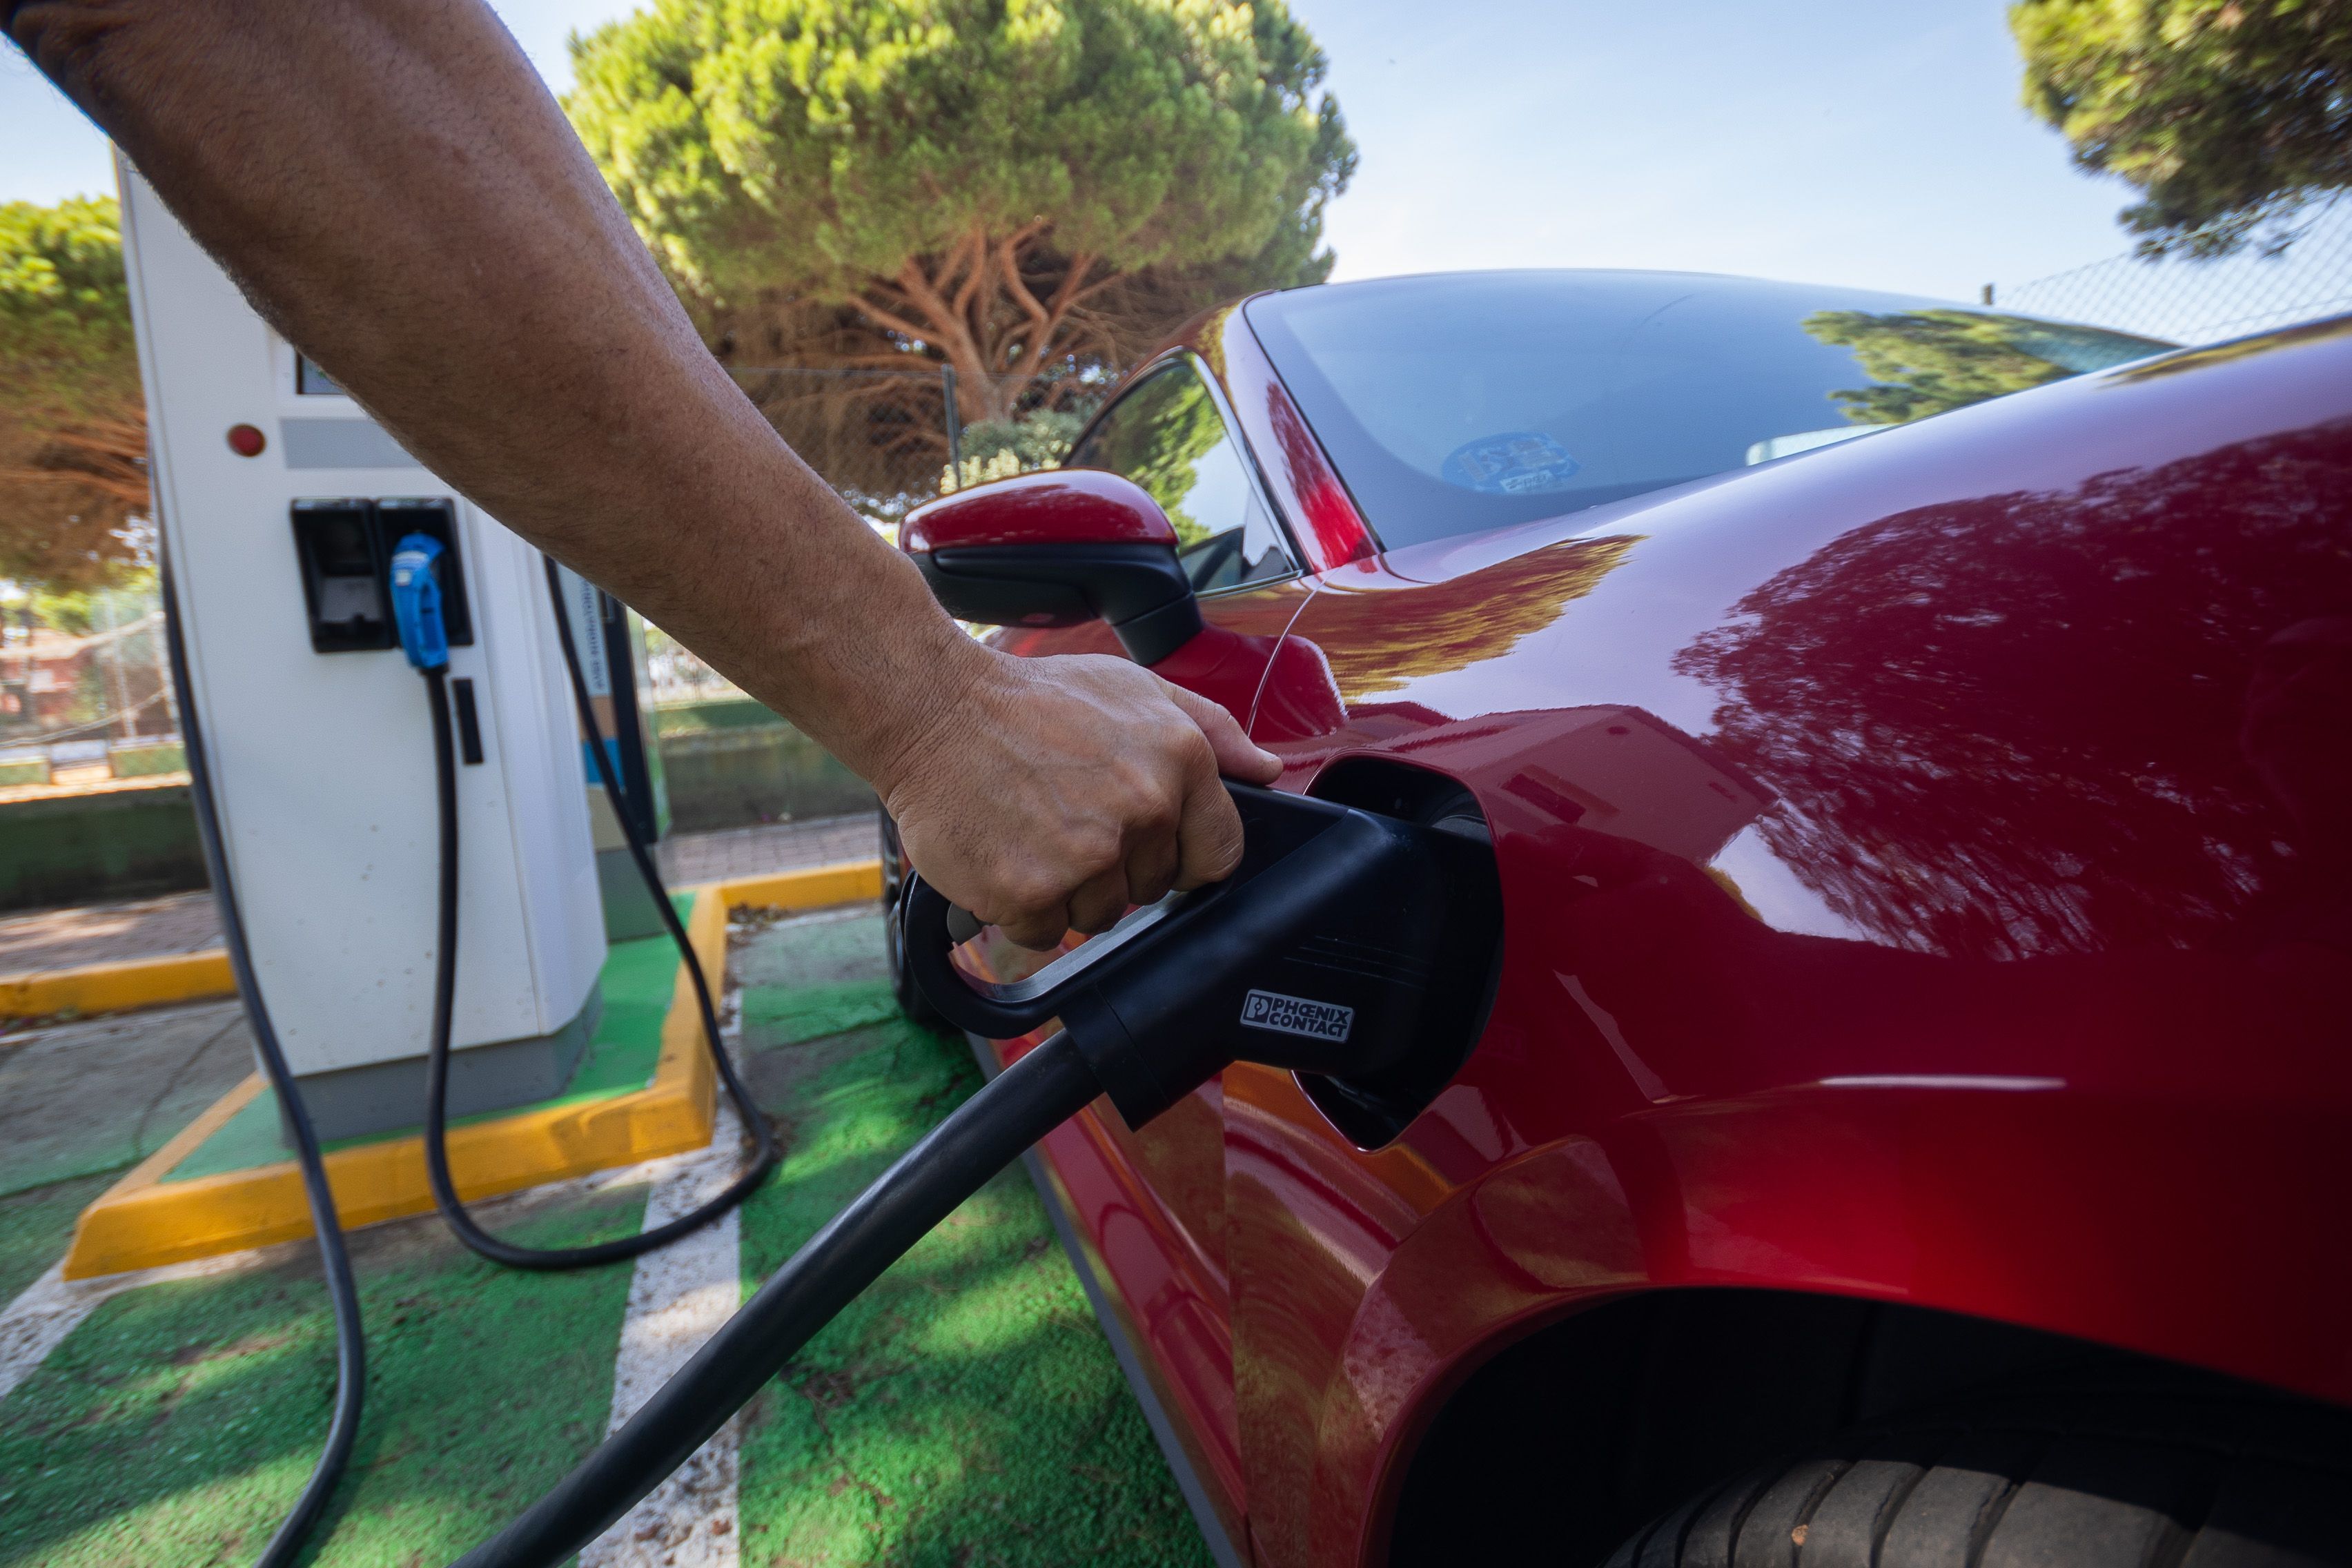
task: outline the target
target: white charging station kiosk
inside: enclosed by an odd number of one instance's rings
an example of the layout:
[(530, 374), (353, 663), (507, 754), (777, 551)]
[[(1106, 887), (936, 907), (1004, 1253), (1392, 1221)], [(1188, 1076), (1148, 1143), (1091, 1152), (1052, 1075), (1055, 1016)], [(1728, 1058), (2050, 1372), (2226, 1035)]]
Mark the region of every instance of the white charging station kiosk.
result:
[(421, 1122), (433, 978), (438, 836), (427, 690), (397, 647), (385, 584), (388, 553), (404, 533), (427, 531), (450, 547), (451, 685), (458, 735), (461, 879), (449, 1102), (454, 1116), (523, 1103), (561, 1093), (593, 1030), (605, 941), (578, 732), (539, 553), (420, 465), (271, 331), (128, 163), (119, 159), (124, 253), (149, 415), (152, 489), (168, 547), (229, 863), (260, 985), (320, 1137), (331, 1140)]

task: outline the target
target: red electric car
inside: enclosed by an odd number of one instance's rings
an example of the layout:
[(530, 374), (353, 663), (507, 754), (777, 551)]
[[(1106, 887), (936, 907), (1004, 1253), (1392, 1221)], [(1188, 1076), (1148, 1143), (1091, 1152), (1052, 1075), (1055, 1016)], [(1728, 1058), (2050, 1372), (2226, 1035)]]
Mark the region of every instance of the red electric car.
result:
[[(1491, 844), (1504, 906), (1495, 993), (1475, 1049), (1354, 1083), (1240, 1066), (1139, 1130), (1102, 1104), (1045, 1142), (1033, 1169), (1218, 1560), (1271, 1568), (1459, 1563), (2222, 1565), (2352, 1562), (2352, 318), (2196, 350), (1920, 300), (1711, 277), (1531, 271), (1395, 279), (1267, 294), (1209, 314), (1122, 385), (1059, 470), (971, 489), (912, 513), (903, 536), (947, 604), (1016, 653), (1122, 652), (1220, 701), (1289, 764), (1282, 787), (1452, 825)], [(983, 932), (968, 960), (1011, 979), (1042, 962)], [(1025, 1045), (976, 1041), (992, 1066)]]

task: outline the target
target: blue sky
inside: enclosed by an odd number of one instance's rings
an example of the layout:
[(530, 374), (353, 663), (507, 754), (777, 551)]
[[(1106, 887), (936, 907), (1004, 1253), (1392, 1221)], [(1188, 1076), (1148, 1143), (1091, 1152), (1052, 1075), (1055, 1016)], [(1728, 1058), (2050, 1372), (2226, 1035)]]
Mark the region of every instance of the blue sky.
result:
[[(1607, 0), (1291, 0), (1332, 58), (1330, 81), (1361, 149), (1361, 170), (1328, 222), (1341, 279), (1480, 266), (1618, 266), (1726, 271), (1973, 300), (1983, 282), (2015, 284), (2121, 252), (2128, 244), (2112, 220), (2129, 193), (2072, 170), (2063, 142), (2017, 106), (2018, 65), (1998, 0), (1697, 0), (1637, 5)], [(45, 200), (111, 186), (103, 142), (13, 50), (0, 50), (0, 198)], [(624, 0), (507, 0), (497, 8), (557, 88), (567, 83), (564, 35), (633, 8)]]

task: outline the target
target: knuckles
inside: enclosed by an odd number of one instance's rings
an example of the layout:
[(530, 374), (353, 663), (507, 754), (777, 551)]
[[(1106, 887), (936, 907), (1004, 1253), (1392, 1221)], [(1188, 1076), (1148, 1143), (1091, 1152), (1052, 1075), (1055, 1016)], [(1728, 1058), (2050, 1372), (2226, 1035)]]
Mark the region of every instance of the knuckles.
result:
[(1157, 676), (1109, 656), (1065, 656), (1013, 662), (1024, 679), (1017, 693), (974, 738), (985, 758), (986, 788), (974, 791), (969, 764), (945, 773), (917, 763), (892, 791), (890, 802), (912, 858), (968, 908), (1025, 946), (1052, 946), (1068, 925), (1099, 931), (1123, 913), (1127, 900), (1089, 896), (1087, 885), (1118, 871), (1121, 889), (1140, 902), (1227, 874), (1240, 858), (1240, 833), (1229, 812), (1202, 811), (1197, 791), (1216, 788), (1215, 748), (1190, 705), (1178, 703)]

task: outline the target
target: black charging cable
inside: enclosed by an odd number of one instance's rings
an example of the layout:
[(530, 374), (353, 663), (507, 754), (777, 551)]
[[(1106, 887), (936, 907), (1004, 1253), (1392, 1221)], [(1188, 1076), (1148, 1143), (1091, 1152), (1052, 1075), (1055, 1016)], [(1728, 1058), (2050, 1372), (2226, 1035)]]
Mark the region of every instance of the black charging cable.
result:
[(485, 1230), (463, 1205), (451, 1174), (446, 1147), (447, 1092), (458, 920), (458, 845), (457, 776), (444, 663), (423, 668), (432, 718), (440, 834), (439, 880), (434, 1002), (427, 1060), (425, 1143), (427, 1172), (436, 1206), (455, 1234), (473, 1251), (503, 1266), (537, 1270), (570, 1269), (635, 1258), (712, 1223), (756, 1191), (779, 1162), (781, 1152), (772, 1123), (760, 1110), (725, 1047), (707, 975), (645, 842), (633, 821), (595, 718), (572, 631), (557, 563), (550, 557), (545, 563), (550, 595), (576, 710), (609, 803), (641, 876), (690, 975), (707, 1047), (719, 1076), (754, 1145), (751, 1162), (728, 1188), (695, 1210), (651, 1229), (602, 1243), (566, 1248), (532, 1248), (509, 1242)]
[(897, 918), (913, 978), (951, 1023), (1003, 1040), (1053, 1026), (1053, 1032), (961, 1104), (794, 1254), (630, 1419), (498, 1535), (461, 1559), (457, 1568), (553, 1568), (613, 1524), (710, 1438), (808, 1340), (937, 1224), (1036, 1141), (1102, 1094), (1129, 1129), (1141, 1127), (1238, 1058), (1301, 1073), (1392, 1072), (1419, 1052), (1458, 1064), (1482, 1030), (1500, 942), (1500, 897), (1487, 847), (1433, 827), (1320, 801), (1228, 784), (1244, 831), (1244, 856), (1228, 879), (1127, 921), (1014, 988), (970, 984), (950, 957), (970, 922), (919, 875), (908, 881)]
[(624, 1426), (499, 1533), (461, 1559), (457, 1568), (552, 1568), (604, 1531), (705, 1443), (818, 1331), (910, 1247), (1027, 1148), (1103, 1092), (1096, 1075), (1067, 1034), (1057, 1032), (1016, 1061), (950, 1114), (796, 1252)]
[(186, 650), (167, 542), (159, 560), (169, 668), (174, 687), (196, 824), (233, 973), (264, 1069), (293, 1139), (335, 1322), (337, 1386), (326, 1443), (303, 1489), (257, 1559), (258, 1568), (288, 1568), (299, 1556), (347, 1464), (358, 1433), (364, 1394), (364, 1342), (358, 1294), (346, 1243), (324, 1169), (320, 1142), (276, 1034), (259, 987), (229, 869)]

